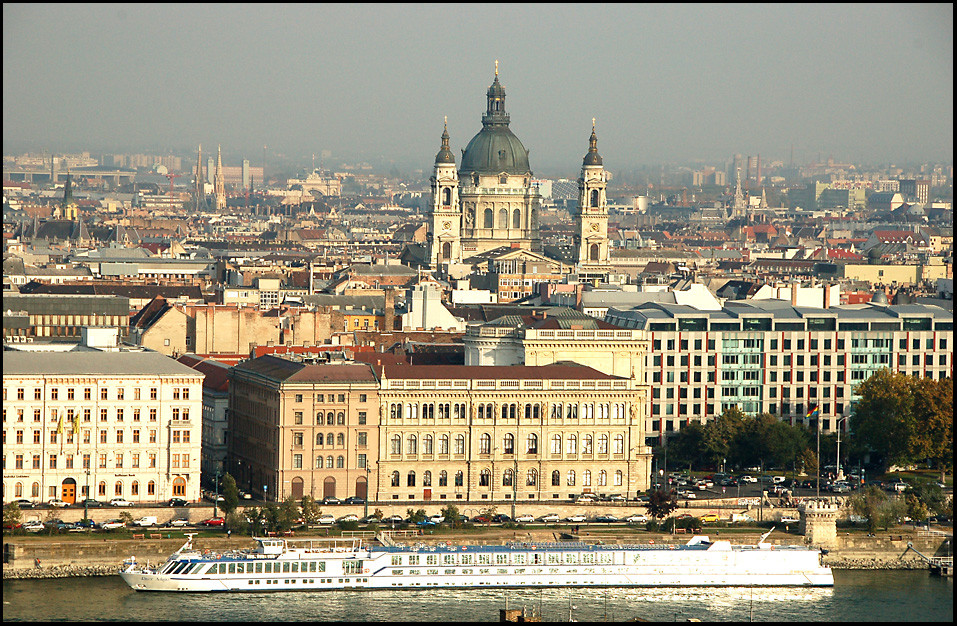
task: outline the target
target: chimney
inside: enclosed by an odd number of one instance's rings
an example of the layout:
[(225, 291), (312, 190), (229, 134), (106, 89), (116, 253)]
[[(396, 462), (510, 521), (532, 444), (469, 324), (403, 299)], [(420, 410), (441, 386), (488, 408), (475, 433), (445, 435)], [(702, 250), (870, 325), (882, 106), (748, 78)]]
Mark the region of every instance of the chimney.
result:
[(796, 282), (792, 282), (791, 289), (791, 306), (797, 306), (798, 294), (798, 283)]
[(394, 329), (395, 311), (395, 290), (388, 286), (385, 290), (384, 319), (384, 332), (390, 332)]
[(824, 300), (823, 309), (829, 309), (831, 304), (831, 291), (832, 285), (826, 283), (823, 285), (824, 291)]

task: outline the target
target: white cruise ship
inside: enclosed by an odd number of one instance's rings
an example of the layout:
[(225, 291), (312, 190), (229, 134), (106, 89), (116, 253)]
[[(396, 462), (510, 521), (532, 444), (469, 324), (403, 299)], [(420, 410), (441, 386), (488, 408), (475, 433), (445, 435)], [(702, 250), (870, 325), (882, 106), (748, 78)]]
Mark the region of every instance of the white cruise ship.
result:
[(832, 570), (822, 565), (820, 552), (810, 547), (773, 545), (760, 541), (755, 545), (734, 545), (724, 540), (711, 541), (707, 536), (694, 536), (686, 544), (600, 545), (573, 542), (555, 543), (511, 543), (504, 545), (449, 545), (390, 546), (364, 545), (361, 540), (338, 541), (318, 540), (293, 541), (256, 537), (256, 548), (215, 553), (193, 549), (191, 534), (185, 544), (164, 563), (153, 567), (130, 558), (120, 575), (133, 590), (195, 592), (300, 590), (500, 587), (671, 586), (833, 586)]

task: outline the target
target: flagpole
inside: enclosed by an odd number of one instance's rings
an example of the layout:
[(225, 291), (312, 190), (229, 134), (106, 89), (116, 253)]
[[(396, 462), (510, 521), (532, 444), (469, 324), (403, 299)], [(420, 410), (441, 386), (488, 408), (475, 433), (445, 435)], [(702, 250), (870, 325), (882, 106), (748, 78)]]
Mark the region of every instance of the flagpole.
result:
[(816, 496), (819, 501), (820, 498), (820, 459), (821, 459), (820, 452), (820, 413), (818, 413), (816, 417), (817, 452), (816, 491)]

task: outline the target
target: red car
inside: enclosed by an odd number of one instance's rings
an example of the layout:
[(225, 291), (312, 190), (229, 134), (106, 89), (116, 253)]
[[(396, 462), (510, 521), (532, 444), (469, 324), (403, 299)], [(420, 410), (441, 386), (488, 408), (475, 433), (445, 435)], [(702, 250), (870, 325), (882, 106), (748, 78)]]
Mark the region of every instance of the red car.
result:
[(200, 524), (204, 526), (223, 526), (225, 523), (225, 518), (221, 517), (213, 517), (215, 518), (210, 518), (203, 521)]

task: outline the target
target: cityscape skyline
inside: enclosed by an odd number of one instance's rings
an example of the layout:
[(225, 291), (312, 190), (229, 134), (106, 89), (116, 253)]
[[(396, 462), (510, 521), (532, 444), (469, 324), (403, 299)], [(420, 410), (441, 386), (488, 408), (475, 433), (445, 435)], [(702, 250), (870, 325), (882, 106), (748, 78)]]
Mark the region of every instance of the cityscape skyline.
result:
[[(122, 151), (150, 146), (171, 152), (221, 144), (227, 153), (243, 152), (255, 164), (264, 150), (292, 158), (325, 153), (333, 160), (382, 161), (427, 170), (447, 116), (452, 152), (457, 156), (479, 128), (484, 95), (498, 60), (513, 131), (530, 150), (529, 161), (536, 175), (574, 169), (585, 150), (593, 116), (611, 170), (674, 161), (727, 160), (733, 153), (761, 154), (767, 160), (806, 162), (817, 157), (856, 162), (952, 161), (953, 146), (952, 5), (880, 6), (870, 11), (864, 24), (856, 6), (775, 6), (756, 13), (749, 8), (690, 5), (651, 7), (613, 5), (587, 8), (520, 6), (510, 11), (508, 20), (486, 19), (504, 9), (499, 5), (449, 6), (261, 7), (203, 7), (4, 5), (4, 150)], [(431, 21), (437, 35), (410, 35)], [(920, 115), (900, 113), (901, 97)], [(378, 42), (369, 53), (362, 41)], [(263, 33), (279, 25), (279, 36)], [(845, 28), (861, 20), (859, 30)]]

